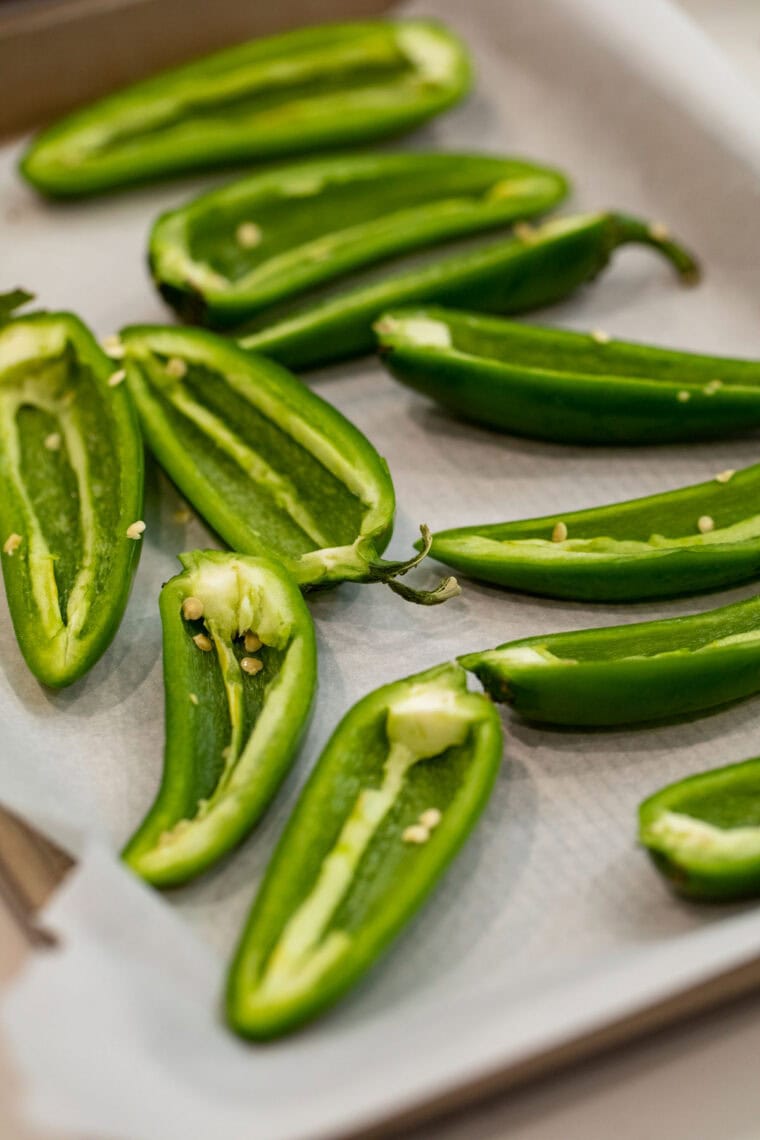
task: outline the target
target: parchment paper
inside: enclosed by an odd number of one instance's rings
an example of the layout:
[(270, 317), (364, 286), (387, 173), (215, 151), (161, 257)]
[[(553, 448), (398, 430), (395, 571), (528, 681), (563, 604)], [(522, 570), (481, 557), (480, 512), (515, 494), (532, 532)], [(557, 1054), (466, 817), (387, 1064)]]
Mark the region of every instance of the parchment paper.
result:
[[(688, 724), (591, 734), (537, 730), (507, 714), (504, 770), (481, 826), (429, 905), (362, 986), (330, 1016), (296, 1037), (265, 1048), (244, 1046), (226, 1033), (217, 1009), (224, 966), (259, 878), (303, 778), (344, 710), (371, 688), (461, 653), (533, 633), (693, 612), (752, 595), (754, 586), (676, 603), (597, 607), (531, 599), (466, 582), (463, 598), (433, 611), (408, 606), (384, 588), (348, 585), (310, 600), (319, 635), (320, 673), (316, 710), (296, 768), (262, 824), (233, 859), (192, 886), (159, 898), (120, 868), (115, 853), (148, 808), (159, 780), (163, 729), (157, 591), (176, 568), (175, 552), (209, 542), (199, 524), (174, 524), (177, 497), (155, 470), (150, 474), (143, 556), (130, 606), (114, 645), (86, 680), (61, 695), (43, 692), (21, 662), (4, 608), (0, 614), (0, 798), (80, 854), (80, 864), (49, 909), (48, 920), (64, 938), (61, 952), (36, 959), (5, 1001), (2, 1020), (27, 1081), (30, 1119), (110, 1140), (238, 1140), (315, 1140), (349, 1130), (511, 1059), (516, 1059), (760, 951), (760, 915), (751, 908), (707, 909), (673, 901), (634, 842), (638, 800), (672, 778), (760, 752), (759, 698)], [(407, 145), (520, 153), (567, 168), (575, 182), (573, 208), (619, 207), (667, 222), (704, 259), (706, 281), (698, 290), (684, 291), (650, 251), (625, 250), (601, 281), (539, 319), (707, 351), (760, 355), (760, 101), (688, 20), (663, 0), (616, 6), (603, 0), (433, 0), (410, 10), (442, 16), (465, 35), (477, 57), (478, 92)], [(395, 384), (371, 361), (320, 373), (314, 387), (355, 421), (389, 460), (400, 502), (392, 554), (405, 555), (421, 520), (436, 528), (577, 508), (678, 486), (757, 460), (757, 440), (636, 449), (579, 449), (522, 441), (461, 424)], [(3, 284), (28, 286), (50, 308), (72, 308), (102, 335), (128, 322), (168, 319), (143, 267), (145, 238), (154, 215), (215, 180), (197, 180), (76, 205), (41, 204), (13, 173), (18, 147), (0, 152), (0, 237)]]

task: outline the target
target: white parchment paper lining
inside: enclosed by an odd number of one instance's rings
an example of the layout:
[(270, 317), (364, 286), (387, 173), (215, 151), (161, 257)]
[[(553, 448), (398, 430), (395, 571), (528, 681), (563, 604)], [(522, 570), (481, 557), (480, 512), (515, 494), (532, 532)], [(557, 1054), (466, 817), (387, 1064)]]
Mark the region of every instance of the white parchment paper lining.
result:
[[(208, 543), (200, 526), (173, 522), (177, 498), (155, 472), (150, 476), (143, 558), (127, 616), (111, 650), (86, 680), (67, 693), (43, 693), (22, 665), (5, 611), (0, 616), (0, 798), (80, 854), (80, 865), (48, 909), (47, 921), (62, 934), (62, 950), (35, 959), (4, 1001), (2, 1020), (26, 1081), (31, 1120), (106, 1140), (208, 1140), (314, 1140), (343, 1132), (564, 1038), (760, 951), (760, 914), (686, 906), (671, 899), (634, 843), (636, 804), (668, 779), (760, 752), (759, 699), (688, 724), (594, 734), (539, 731), (508, 716), (503, 776), (478, 831), (435, 897), (371, 976), (336, 1012), (297, 1037), (260, 1049), (228, 1036), (218, 1012), (224, 965), (273, 844), (306, 772), (342, 713), (367, 690), (460, 653), (537, 632), (692, 612), (753, 594), (753, 587), (665, 605), (593, 607), (516, 597), (467, 582), (463, 599), (429, 612), (407, 606), (383, 587), (345, 586), (313, 600), (320, 652), (319, 700), (298, 765), (263, 823), (234, 859), (196, 884), (161, 899), (123, 872), (114, 854), (150, 804), (160, 775), (163, 719), (157, 591), (176, 568), (175, 552)], [(623, 250), (603, 279), (545, 317), (554, 322), (715, 352), (760, 355), (760, 101), (689, 21), (663, 0), (624, 5), (601, 0), (435, 0), (412, 9), (442, 16), (466, 36), (478, 61), (478, 91), (466, 105), (417, 135), (410, 145), (520, 153), (564, 167), (575, 180), (573, 208), (621, 207), (667, 222), (704, 259), (706, 281), (696, 291), (683, 291), (651, 251)], [(376, 364), (365, 361), (320, 374), (315, 388), (356, 422), (389, 460), (400, 502), (393, 552), (405, 554), (421, 520), (438, 527), (571, 509), (682, 485), (757, 460), (756, 440), (651, 449), (576, 449), (512, 439), (460, 424), (393, 383)], [(4, 285), (26, 284), (50, 308), (73, 308), (102, 335), (132, 321), (168, 319), (148, 281), (142, 250), (152, 217), (197, 190), (203, 179), (65, 207), (40, 203), (14, 174), (17, 147), (0, 152), (0, 238)]]

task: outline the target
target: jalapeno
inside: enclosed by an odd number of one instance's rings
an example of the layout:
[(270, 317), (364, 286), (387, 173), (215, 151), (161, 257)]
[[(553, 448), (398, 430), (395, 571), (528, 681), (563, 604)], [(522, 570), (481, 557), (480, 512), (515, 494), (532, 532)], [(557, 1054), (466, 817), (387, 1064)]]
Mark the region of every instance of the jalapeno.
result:
[(475, 823), (487, 801), (502, 759), (500, 718), (487, 698), (467, 691), (464, 671), (451, 664), (381, 687), (350, 709), (326, 746), (296, 806), (265, 875), (230, 970), (226, 1010), (233, 1029), (248, 1037), (269, 1038), (293, 1028), (332, 1004), (364, 974), (426, 898)]
[(122, 335), (125, 369), (149, 447), (188, 500), (233, 550), (248, 554), (275, 555), (304, 587), (345, 580), (384, 581), (407, 599), (431, 605), (459, 591), (454, 579), (448, 579), (434, 592), (418, 592), (394, 580), (417, 564), (426, 551), (402, 564), (379, 558), (390, 537), (396, 499), (387, 466), (366, 438), (338, 412), (278, 365), (243, 351), (233, 343), (202, 330), (143, 326), (127, 329)]
[(647, 444), (720, 437), (752, 429), (760, 423), (760, 362), (694, 354), (610, 339), (602, 330), (587, 334), (533, 326), (442, 309), (389, 312), (376, 323), (383, 360), (396, 378), (470, 420), (518, 435), (564, 443), (603, 444)]
[(596, 508), (511, 522), (448, 529), (434, 534), (430, 551), (436, 559), (474, 578), (514, 589), (555, 597), (598, 602), (633, 602), (648, 598), (676, 596), (717, 589), (760, 575), (760, 464), (739, 471), (725, 470), (717, 473), (711, 481), (660, 494)]
[(190, 321), (221, 328), (239, 324), (268, 306), (344, 275), (349, 271), (452, 236), (474, 232), (549, 210), (566, 195), (567, 183), (558, 172), (514, 160), (471, 155), (408, 153), (350, 156), (315, 160), (261, 173), (203, 195), (187, 205), (162, 216), (154, 226), (150, 241), (150, 262), (154, 278), (166, 300)]
[[(698, 269), (692, 257), (654, 226), (619, 214), (605, 213), (552, 220), (535, 229), (523, 225), (516, 237), (464, 253), (457, 253), (423, 266), (396, 273), (315, 304), (307, 305), (276, 323), (265, 326), (265, 318), (253, 323), (258, 330), (239, 339), (243, 347), (261, 352), (291, 367), (305, 368), (371, 351), (375, 346), (372, 324), (388, 308), (421, 302), (436, 302), (473, 308), (479, 311), (514, 313), (537, 308), (561, 300), (604, 269), (616, 247), (630, 243), (650, 244), (671, 262), (684, 280), (693, 280)], [(382, 325), (375, 329), (382, 337), (384, 330)]]
[(298, 587), (279, 564), (265, 559), (215, 551), (197, 551), (179, 556), (185, 570), (163, 586), (160, 601), (163, 635), (166, 729), (164, 777), (153, 807), (125, 849), (123, 858), (141, 877), (162, 888), (184, 882), (210, 867), (242, 840), (262, 814), (291, 765), (310, 709), (316, 683), (316, 648), (312, 621)]
[[(100, 657), (114, 637), (124, 611), (141, 547), (143, 492), (143, 451), (137, 422), (120, 365), (114, 365), (81, 322), (71, 314), (59, 313), (21, 316), (0, 327), (0, 555), (11, 617), (22, 654), (35, 677), (51, 687), (66, 686), (81, 677)], [(2, 307), (6, 314), (27, 295), (19, 293), (6, 298)]]
[(727, 900), (760, 894), (760, 758), (706, 771), (671, 784), (645, 800), (639, 807), (639, 840), (648, 850), (657, 867), (679, 893), (696, 899)]
[(460, 100), (469, 88), (470, 70), (464, 45), (445, 27), (429, 20), (373, 21), (311, 27), (239, 45), (133, 85), (69, 116), (41, 133), (27, 151), (20, 166), (28, 181), (48, 195), (65, 196), (88, 194), (184, 171), (358, 143), (408, 130)]
[(494, 700), (508, 702), (528, 720), (575, 726), (608, 726), (669, 719), (698, 714), (760, 691), (760, 596), (746, 601), (686, 617), (531, 637), (507, 643), (495, 649), (463, 656), (459, 662), (477, 675)]

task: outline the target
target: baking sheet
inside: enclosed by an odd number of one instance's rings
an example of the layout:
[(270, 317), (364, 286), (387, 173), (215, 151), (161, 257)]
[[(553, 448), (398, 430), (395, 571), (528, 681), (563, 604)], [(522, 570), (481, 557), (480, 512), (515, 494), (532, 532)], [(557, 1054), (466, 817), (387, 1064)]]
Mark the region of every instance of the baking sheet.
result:
[[(160, 899), (123, 872), (112, 855), (150, 804), (160, 771), (163, 728), (157, 589), (174, 570), (174, 552), (209, 541), (198, 524), (176, 526), (174, 494), (154, 471), (149, 481), (143, 559), (126, 619), (110, 652), (76, 691), (45, 695), (26, 673), (2, 612), (0, 798), (79, 851), (82, 866), (53, 903), (49, 919), (64, 933), (64, 952), (36, 962), (6, 1002), (3, 1019), (28, 1081), (33, 1119), (101, 1136), (151, 1140), (173, 1135), (312, 1140), (352, 1128), (562, 1039), (760, 951), (760, 918), (752, 908), (704, 909), (672, 901), (633, 842), (638, 799), (671, 778), (760, 752), (757, 699), (689, 724), (594, 734), (537, 730), (506, 715), (505, 766), (482, 825), (435, 897), (365, 984), (329, 1017), (297, 1037), (266, 1048), (247, 1047), (226, 1035), (216, 1014), (224, 964), (268, 855), (306, 772), (341, 714), (371, 687), (460, 653), (537, 632), (692, 612), (753, 594), (753, 586), (678, 603), (599, 608), (513, 596), (467, 582), (463, 598), (431, 612), (408, 606), (382, 587), (346, 586), (311, 600), (319, 635), (321, 691), (299, 764), (263, 823), (236, 857), (202, 881)], [(478, 57), (479, 90), (468, 104), (417, 135), (413, 144), (521, 153), (566, 167), (576, 184), (573, 208), (616, 206), (666, 221), (702, 255), (707, 275), (699, 290), (678, 289), (667, 268), (648, 251), (623, 250), (605, 278), (545, 317), (555, 322), (710, 351), (758, 355), (759, 99), (680, 13), (656, 0), (628, 7), (597, 0), (526, 0), (497, 4), (439, 0), (413, 9), (441, 15), (464, 33)], [(457, 423), (364, 362), (321, 373), (314, 385), (362, 428), (391, 463), (400, 506), (392, 553), (404, 555), (421, 520), (436, 528), (576, 508), (672, 487), (757, 460), (756, 440), (651, 449), (577, 449), (516, 440)], [(4, 280), (34, 288), (46, 306), (74, 308), (102, 335), (129, 321), (167, 319), (147, 280), (141, 253), (151, 218), (198, 188), (199, 180), (80, 205), (42, 205), (16, 180), (12, 147), (0, 155), (0, 231)]]

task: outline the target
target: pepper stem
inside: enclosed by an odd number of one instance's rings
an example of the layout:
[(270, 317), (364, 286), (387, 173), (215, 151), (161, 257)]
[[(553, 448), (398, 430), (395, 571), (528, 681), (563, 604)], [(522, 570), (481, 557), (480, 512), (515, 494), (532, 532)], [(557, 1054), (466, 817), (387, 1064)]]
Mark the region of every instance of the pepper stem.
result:
[(386, 561), (381, 559), (368, 563), (368, 580), (374, 582), (384, 582), (397, 594), (406, 600), (421, 605), (439, 605), (462, 592), (456, 578), (450, 576), (443, 579), (434, 590), (416, 590), (396, 580), (420, 564), (429, 552), (432, 544), (432, 535), (429, 527), (422, 523), (420, 530), (422, 539), (421, 550), (409, 560), (401, 562)]
[(698, 261), (686, 248), (671, 237), (666, 227), (660, 223), (645, 221), (631, 216), (614, 213), (610, 217), (613, 224), (614, 240), (615, 246), (630, 243), (646, 244), (657, 250), (672, 264), (683, 284), (691, 286), (699, 283), (701, 272)]
[(34, 299), (34, 295), (22, 289), (17, 289), (0, 294), (0, 326), (11, 319), (15, 311)]

